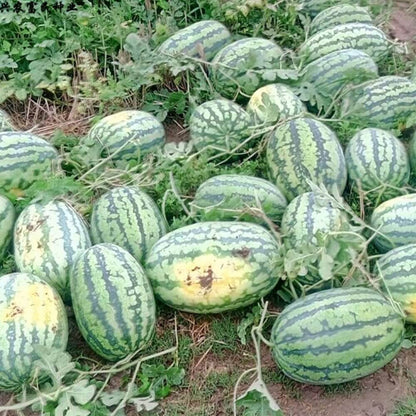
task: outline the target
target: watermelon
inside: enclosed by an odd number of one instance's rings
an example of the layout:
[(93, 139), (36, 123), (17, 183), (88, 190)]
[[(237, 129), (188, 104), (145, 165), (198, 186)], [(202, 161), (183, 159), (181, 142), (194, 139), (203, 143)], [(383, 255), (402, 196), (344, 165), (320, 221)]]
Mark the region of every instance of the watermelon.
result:
[(2, 260), (6, 253), (9, 248), (12, 239), (13, 233), (13, 228), (15, 220), (15, 210), (13, 204), (4, 196), (0, 195), (0, 261)]
[(280, 369), (289, 377), (299, 382), (320, 385), (337, 384), (357, 379), (373, 373), (391, 361), (400, 350), (404, 335), (404, 323), (401, 314), (380, 293), (368, 288), (353, 287), (355, 288), (337, 288), (311, 294), (294, 302), (285, 308), (273, 325), (271, 339), (273, 356)]
[(311, 190), (308, 181), (318, 184), (324, 184), (330, 193), (342, 193), (346, 185), (347, 175), (344, 156), (341, 146), (334, 132), (321, 122), (310, 118), (298, 118), (286, 122), (275, 130), (267, 146), (267, 162), (271, 179), (284, 194), (289, 201), (299, 194)]
[(380, 280), (381, 288), (385, 291), (387, 295), (392, 297), (395, 301), (399, 303), (406, 315), (406, 321), (410, 323), (416, 323), (416, 244), (408, 244), (391, 250), (380, 257), (377, 262), (376, 272)]
[(301, 0), (300, 5), (300, 9), (305, 12), (311, 16), (315, 16), (324, 10), (332, 6), (340, 4), (358, 4), (361, 2), (358, 0)]
[(166, 223), (154, 201), (143, 191), (136, 187), (120, 187), (111, 190), (103, 195), (94, 203), (90, 221), (91, 227), (91, 239), (94, 244), (103, 243), (111, 243), (122, 247), (135, 257), (137, 261), (142, 262), (152, 245), (166, 233)]
[(346, 216), (328, 196), (318, 192), (307, 192), (298, 196), (291, 201), (287, 207), (283, 216), (281, 226), (283, 241), (286, 247), (294, 249), (307, 245), (318, 245), (318, 238), (322, 238), (327, 234), (339, 231), (345, 228), (345, 224), (349, 224)]
[(0, 158), (1, 162), (0, 171), (0, 191), (10, 191), (14, 189), (24, 189), (28, 187), (37, 180), (49, 178), (52, 175), (53, 165), (57, 164), (58, 156), (58, 152), (53, 146), (43, 139), (31, 133), (23, 132), (14, 132), (10, 131), (0, 133)]
[(412, 139), (410, 140), (409, 145), (409, 153), (410, 165), (412, 173), (415, 174), (416, 172), (416, 132), (415, 132)]
[(375, 128), (367, 128), (356, 133), (348, 144), (345, 153), (345, 157), (349, 178), (352, 183), (355, 190), (362, 190), (376, 195), (379, 199), (384, 200), (397, 196), (400, 190), (398, 189), (406, 185), (410, 175), (410, 171), (409, 160), (406, 149), (402, 142), (389, 132)]
[(298, 86), (301, 92), (305, 89), (307, 91), (313, 88), (312, 94), (306, 95), (306, 100), (310, 100), (311, 96), (316, 96), (317, 106), (327, 108), (333, 105), (334, 97), (345, 87), (350, 84), (358, 84), (378, 77), (378, 68), (376, 64), (370, 56), (362, 51), (354, 49), (345, 49), (332, 52), (310, 63), (303, 68)]
[[(68, 323), (64, 306), (57, 292), (43, 280), (31, 274), (23, 273), (13, 273), (1, 277), (0, 284), (0, 390), (13, 391), (18, 391), (28, 386), (34, 375), (34, 361), (39, 358), (34, 349), (34, 344), (63, 351), (66, 349), (68, 337)], [(44, 381), (43, 377), (38, 381)]]
[(408, 121), (413, 120), (416, 116), (416, 82), (410, 80), (404, 77), (396, 76), (385, 76), (361, 84), (344, 97), (341, 108), (341, 117), (366, 127), (376, 127), (389, 130), (396, 129), (403, 129)]
[(250, 117), (244, 109), (237, 104), (229, 100), (223, 99), (215, 99), (204, 103), (195, 108), (190, 118), (189, 123), (191, 142), (194, 147), (199, 151), (208, 147), (211, 152), (228, 152), (240, 145), (250, 136), (250, 129), (251, 121)]
[(119, 360), (141, 348), (147, 344), (153, 335), (156, 320), (155, 311), (155, 301), (149, 281), (141, 265), (126, 250), (113, 244), (96, 244), (88, 249), (78, 257), (71, 272), (70, 283), (72, 300), (75, 317), (81, 333), (88, 344), (96, 353), (107, 360), (114, 361)]
[(87, 136), (80, 140), (80, 144), (73, 149), (71, 154), (74, 160), (84, 166), (93, 166), (104, 158), (109, 158), (116, 167), (123, 168), (128, 167), (136, 163), (142, 159), (144, 155), (155, 152), (163, 148), (165, 141), (165, 132), (162, 124), (151, 114), (147, 112), (135, 110), (126, 110), (104, 117), (92, 127)]
[(251, 97), (247, 105), (247, 112), (252, 118), (254, 124), (267, 126), (272, 125), (284, 120), (298, 116), (306, 112), (306, 109), (301, 101), (290, 88), (282, 84), (269, 84), (255, 91)]
[(46, 281), (57, 290), (65, 302), (69, 302), (69, 272), (77, 256), (87, 249), (91, 244), (86, 224), (77, 212), (69, 205), (60, 201), (53, 201), (45, 204), (37, 203), (27, 206), (17, 219), (14, 230), (14, 252), (17, 269), (21, 272), (32, 273)]
[(367, 259), (362, 253), (365, 248), (366, 240), (354, 228), (344, 210), (333, 200), (327, 195), (317, 190), (299, 195), (290, 202), (282, 218), (281, 229), (283, 245), (282, 252), (284, 268), (282, 272), (285, 277), (280, 295), (286, 300), (290, 300), (294, 295), (294, 291), (299, 295), (336, 286), (343, 284), (346, 277), (352, 278), (357, 276), (357, 271), (367, 267)]
[(312, 35), (320, 31), (335, 27), (342, 24), (352, 23), (373, 24), (372, 19), (367, 9), (353, 4), (338, 4), (323, 10), (312, 20), (310, 27), (310, 34)]
[(159, 46), (158, 51), (161, 54), (165, 54), (169, 56), (183, 55), (191, 57), (200, 58), (210, 61), (220, 49), (230, 42), (231, 36), (227, 28), (219, 22), (214, 20), (203, 20), (190, 25), (174, 34), (167, 39)]
[(256, 37), (237, 40), (221, 49), (212, 60), (211, 78), (213, 86), (222, 96), (232, 99), (243, 96), (251, 96), (258, 88), (269, 83), (274, 79), (275, 75), (273, 71), (280, 68), (280, 62), (283, 54), (283, 50), (271, 40)]
[(339, 51), (345, 49), (358, 49), (368, 54), (376, 62), (380, 60), (388, 54), (389, 50), (389, 42), (384, 32), (372, 25), (360, 23), (347, 23), (323, 30), (311, 36), (299, 49), (299, 56), (303, 59), (304, 63), (308, 63), (320, 58), (332, 52)]
[(14, 128), (9, 115), (3, 110), (0, 110), (0, 132), (8, 131), (12, 131), (15, 129)]
[(399, 196), (384, 202), (374, 209), (372, 214), (370, 224), (373, 229), (377, 231), (377, 235), (373, 240), (380, 253), (384, 253), (394, 248), (416, 242), (416, 193), (406, 195)]
[(278, 188), (267, 180), (251, 176), (235, 174), (224, 174), (212, 177), (200, 185), (195, 194), (192, 206), (195, 211), (203, 215), (204, 220), (236, 220), (254, 222), (264, 222), (259, 215), (256, 215), (256, 211), (250, 212), (251, 209), (257, 210), (261, 209), (271, 221), (279, 223), (287, 204), (286, 199)]
[(152, 248), (147, 258), (145, 267), (157, 298), (173, 308), (194, 313), (217, 313), (239, 308), (251, 304), (267, 294), (275, 287), (279, 278), (276, 267), (279, 258), (278, 243), (265, 228), (256, 224), (236, 222), (204, 222), (186, 226), (166, 234)]

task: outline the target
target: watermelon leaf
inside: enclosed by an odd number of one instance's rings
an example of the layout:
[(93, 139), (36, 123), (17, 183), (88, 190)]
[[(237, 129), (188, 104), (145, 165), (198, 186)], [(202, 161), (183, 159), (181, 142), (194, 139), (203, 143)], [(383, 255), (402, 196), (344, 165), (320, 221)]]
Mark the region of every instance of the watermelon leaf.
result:
[(91, 385), (88, 385), (89, 381), (85, 379), (71, 385), (70, 388), (59, 397), (58, 406), (55, 408), (54, 413), (57, 416), (86, 416), (90, 415), (90, 411), (82, 408), (81, 406), (87, 404), (93, 397), (95, 393), (95, 386)]
[(245, 407), (245, 409), (242, 415), (247, 416), (284, 416), (278, 405), (269, 392), (266, 386), (262, 380), (256, 379), (242, 396), (237, 399), (237, 405)]

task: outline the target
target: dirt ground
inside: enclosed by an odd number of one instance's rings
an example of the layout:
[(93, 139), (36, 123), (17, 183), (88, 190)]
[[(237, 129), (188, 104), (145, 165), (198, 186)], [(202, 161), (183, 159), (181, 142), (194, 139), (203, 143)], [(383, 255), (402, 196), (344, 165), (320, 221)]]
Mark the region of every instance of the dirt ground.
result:
[(412, 51), (416, 51), (416, 3), (413, 1), (407, 0), (409, 1), (394, 1), (393, 12), (390, 21), (390, 34), (392, 38), (402, 42), (407, 42)]

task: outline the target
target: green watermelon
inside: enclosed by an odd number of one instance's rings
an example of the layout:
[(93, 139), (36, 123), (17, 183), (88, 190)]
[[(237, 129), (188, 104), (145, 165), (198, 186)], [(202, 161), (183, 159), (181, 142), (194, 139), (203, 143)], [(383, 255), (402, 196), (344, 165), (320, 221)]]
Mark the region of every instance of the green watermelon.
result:
[(214, 20), (203, 20), (190, 25), (184, 29), (180, 30), (167, 39), (159, 46), (158, 51), (161, 54), (165, 54), (169, 56), (175, 56), (181, 54), (187, 56), (204, 59), (210, 61), (220, 49), (230, 42), (231, 36), (227, 28), (219, 22)]
[(306, 100), (311, 101), (311, 97), (315, 97), (315, 102), (311, 102), (321, 108), (328, 108), (333, 105), (334, 98), (341, 90), (347, 86), (361, 83), (378, 77), (378, 67), (370, 56), (362, 51), (354, 49), (346, 49), (335, 51), (315, 60), (304, 67), (300, 74), (300, 81), (297, 83), (299, 92), (304, 94), (303, 90), (310, 91), (306, 96)]
[(4, 110), (0, 110), (0, 132), (11, 131), (15, 130), (11, 121), (10, 117)]
[(11, 191), (17, 189), (25, 189), (35, 182), (36, 180), (49, 178), (52, 174), (52, 170), (53, 164), (57, 164), (58, 156), (58, 152), (53, 146), (43, 139), (30, 133), (24, 132), (14, 132), (10, 131), (0, 133), (0, 158), (1, 162), (0, 171), (0, 191)]
[(229, 100), (223, 99), (215, 99), (204, 103), (198, 106), (193, 112), (190, 118), (189, 123), (191, 142), (194, 147), (199, 151), (208, 147), (211, 152), (228, 152), (240, 145), (250, 136), (250, 129), (251, 121), (250, 117), (244, 109), (237, 104)]
[(223, 96), (227, 98), (233, 99), (239, 96), (247, 97), (252, 95), (258, 88), (269, 83), (271, 79), (274, 80), (275, 76), (274, 71), (280, 68), (280, 61), (283, 54), (283, 50), (271, 40), (260, 38), (244, 38), (236, 41), (224, 47), (217, 53), (212, 62), (211, 75), (212, 84), (217, 91)]
[(311, 294), (294, 302), (285, 308), (276, 321), (272, 329), (271, 339), (273, 356), (280, 369), (289, 377), (299, 382), (320, 385), (337, 384), (361, 378), (378, 370), (392, 360), (400, 350), (404, 335), (404, 323), (401, 316), (388, 300), (372, 289), (355, 287), (357, 288), (338, 288)]
[(394, 248), (416, 242), (416, 193), (396, 197), (384, 202), (374, 209), (372, 214), (370, 224), (373, 229), (377, 232), (374, 242), (376, 246), (382, 254)]
[(250, 99), (247, 105), (247, 112), (252, 118), (254, 124), (267, 126), (275, 124), (281, 121), (301, 115), (306, 112), (306, 109), (301, 101), (290, 88), (282, 84), (270, 84), (256, 90)]
[(123, 358), (146, 345), (153, 335), (156, 320), (154, 296), (148, 279), (141, 265), (125, 250), (113, 244), (97, 244), (82, 253), (77, 259), (71, 272), (70, 284), (73, 307), (77, 323), (82, 335), (90, 347), (99, 355), (110, 361), (115, 361)]
[(154, 201), (143, 191), (136, 187), (119, 187), (111, 190), (103, 195), (94, 203), (90, 221), (91, 227), (91, 236), (93, 244), (104, 243), (113, 243), (123, 248), (135, 257), (137, 261), (142, 262), (152, 245), (166, 233), (166, 223)]
[(37, 345), (64, 351), (67, 345), (68, 333), (68, 323), (64, 306), (57, 292), (43, 280), (31, 274), (21, 273), (12, 273), (1, 277), (0, 284), (0, 390), (13, 391), (18, 391), (29, 385), (34, 375), (34, 361), (39, 358), (35, 352), (33, 346)]
[(6, 253), (9, 248), (12, 239), (13, 233), (13, 228), (15, 220), (15, 210), (13, 204), (4, 196), (0, 195), (0, 261), (2, 260)]
[(391, 250), (380, 257), (377, 262), (376, 272), (380, 280), (381, 288), (385, 291), (387, 295), (392, 297), (395, 301), (399, 303), (406, 315), (407, 322), (412, 323), (416, 323), (416, 244), (408, 244)]
[(349, 224), (346, 216), (336, 205), (332, 200), (325, 195), (318, 192), (307, 192), (298, 196), (291, 201), (287, 207), (282, 218), (281, 229), (284, 244), (289, 248), (295, 249), (307, 245), (314, 245), (318, 246), (318, 239), (322, 239), (325, 235), (345, 229), (345, 224)]
[(406, 185), (410, 175), (410, 171), (409, 160), (406, 149), (402, 142), (389, 132), (380, 129), (372, 128), (367, 128), (355, 134), (348, 144), (345, 153), (345, 157), (349, 178), (352, 183), (355, 190), (362, 190), (371, 194), (375, 194), (379, 200), (385, 200), (391, 198), (400, 194), (400, 188)]
[(347, 175), (344, 156), (341, 146), (334, 132), (321, 122), (310, 118), (299, 118), (285, 122), (275, 130), (267, 146), (267, 162), (271, 179), (284, 194), (289, 201), (299, 194), (311, 190), (308, 181), (325, 185), (330, 193), (342, 193), (346, 185)]
[(358, 4), (361, 2), (358, 0), (301, 0), (300, 5), (300, 10), (305, 12), (311, 16), (315, 16), (319, 13), (328, 8), (335, 5), (348, 3), (349, 4)]
[(93, 126), (86, 137), (82, 138), (79, 145), (74, 148), (71, 153), (74, 160), (84, 166), (92, 166), (99, 162), (104, 158), (109, 158), (117, 167), (124, 168), (136, 163), (142, 159), (144, 155), (157, 151), (163, 148), (165, 141), (165, 132), (162, 124), (151, 114), (143, 111), (133, 110), (126, 110), (105, 117)]
[[(257, 177), (235, 174), (225, 174), (212, 177), (200, 185), (196, 192), (192, 205), (193, 209), (198, 213), (203, 214), (205, 220), (235, 220), (264, 223), (260, 216), (256, 214), (256, 210), (263, 211), (271, 221), (279, 223), (287, 204), (286, 199), (278, 188), (268, 181)], [(250, 212), (253, 208), (255, 212)]]
[(35, 203), (26, 207), (17, 219), (14, 230), (14, 252), (17, 269), (21, 272), (32, 273), (41, 278), (57, 290), (65, 302), (69, 302), (69, 272), (76, 258), (91, 245), (87, 227), (80, 215), (68, 204), (58, 201), (53, 201), (46, 204)]
[(145, 268), (153, 287), (156, 297), (173, 308), (194, 313), (217, 313), (239, 308), (254, 303), (273, 289), (279, 280), (276, 267), (279, 258), (278, 243), (266, 229), (256, 224), (236, 222), (202, 222), (183, 227), (165, 235), (153, 246), (146, 260)]
[(305, 41), (299, 50), (299, 55), (306, 64), (333, 52), (345, 49), (358, 49), (368, 54), (376, 62), (380, 60), (388, 54), (389, 50), (389, 42), (384, 32), (372, 25), (360, 23), (347, 23), (323, 30), (313, 35)]
[(312, 35), (320, 31), (335, 27), (342, 24), (352, 23), (373, 24), (372, 19), (367, 9), (353, 4), (338, 4), (323, 10), (312, 20), (310, 27), (310, 34)]
[(375, 127), (388, 130), (397, 129), (402, 130), (408, 121), (416, 117), (416, 82), (410, 80), (404, 77), (396, 76), (384, 76), (377, 79), (361, 84), (344, 97), (341, 109), (341, 117), (366, 127)]
[(410, 165), (412, 173), (415, 174), (416, 172), (416, 132), (415, 132), (412, 139), (410, 140), (409, 145), (409, 153)]
[(365, 248), (366, 240), (354, 228), (350, 223), (349, 218), (343, 209), (327, 195), (318, 191), (303, 193), (293, 199), (286, 208), (281, 224), (283, 247), (282, 257), (284, 266), (283, 273), (285, 277), (280, 295), (286, 299), (285, 294), (289, 296), (288, 300), (294, 296), (294, 290), (299, 295), (318, 290), (326, 289), (343, 284), (346, 277), (357, 277), (357, 265), (363, 268), (367, 268), (367, 258), (361, 255)]

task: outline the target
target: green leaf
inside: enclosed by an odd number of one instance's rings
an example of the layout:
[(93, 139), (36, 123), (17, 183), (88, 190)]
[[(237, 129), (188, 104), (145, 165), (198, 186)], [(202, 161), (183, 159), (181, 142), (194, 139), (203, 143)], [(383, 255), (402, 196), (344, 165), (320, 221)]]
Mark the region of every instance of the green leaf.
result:
[(54, 383), (58, 385), (62, 383), (63, 378), (71, 372), (72, 372), (75, 367), (75, 363), (71, 361), (72, 359), (71, 355), (66, 352), (56, 349), (46, 347), (42, 345), (34, 345), (33, 349), (39, 359), (34, 362), (34, 368), (40, 370), (44, 374), (50, 376)]
[(329, 280), (333, 278), (333, 272), (334, 260), (329, 254), (324, 251), (321, 256), (318, 269), (320, 277), (324, 280)]
[(159, 404), (153, 400), (155, 399), (153, 395), (146, 397), (134, 398), (129, 400), (129, 403), (133, 404), (138, 412), (147, 411), (149, 411), (155, 409), (158, 405)]
[(100, 396), (100, 399), (103, 404), (109, 407), (118, 405), (123, 399), (126, 394), (127, 393), (119, 390), (113, 390), (109, 392), (102, 392)]
[(412, 341), (408, 339), (405, 339), (402, 341), (401, 348), (407, 349), (411, 349), (413, 346), (413, 345)]
[(56, 416), (86, 416), (90, 415), (90, 411), (83, 409), (79, 406), (71, 402), (71, 394), (65, 393), (60, 397), (58, 405), (55, 409), (54, 414)]
[(252, 309), (252, 311), (250, 312), (242, 319), (237, 328), (237, 333), (242, 344), (245, 345), (247, 344), (247, 330), (253, 325), (258, 323), (260, 319), (261, 315), (261, 309), (259, 305), (255, 305)]
[(270, 394), (265, 384), (260, 379), (256, 379), (242, 396), (239, 397), (236, 402), (237, 406), (244, 407), (243, 413), (238, 413), (244, 416), (284, 416), (278, 405), (274, 399)]

